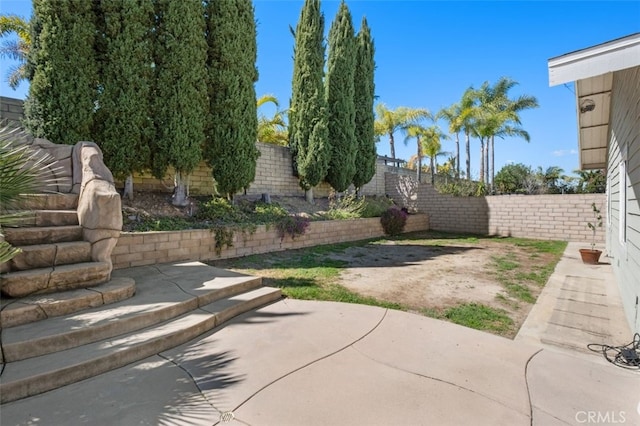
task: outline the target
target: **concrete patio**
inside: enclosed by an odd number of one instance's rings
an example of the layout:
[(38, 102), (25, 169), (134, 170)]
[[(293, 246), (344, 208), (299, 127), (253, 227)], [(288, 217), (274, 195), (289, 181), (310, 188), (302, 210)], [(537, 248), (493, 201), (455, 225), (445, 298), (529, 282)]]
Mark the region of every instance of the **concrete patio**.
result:
[[(406, 424), (556, 425), (598, 423), (640, 424), (640, 373), (616, 367), (585, 349), (588, 343), (627, 344), (632, 335), (623, 319), (618, 295), (607, 265), (584, 267), (577, 257), (577, 246), (571, 243), (515, 341), (418, 315), (368, 306), (286, 299), (233, 319), (227, 325), (176, 348), (106, 374), (33, 397), (5, 404), (0, 408), (1, 425), (58, 425), (81, 424), (104, 425), (209, 425), (216, 424), (243, 425), (373, 425)], [(593, 304), (596, 310), (584, 311)]]

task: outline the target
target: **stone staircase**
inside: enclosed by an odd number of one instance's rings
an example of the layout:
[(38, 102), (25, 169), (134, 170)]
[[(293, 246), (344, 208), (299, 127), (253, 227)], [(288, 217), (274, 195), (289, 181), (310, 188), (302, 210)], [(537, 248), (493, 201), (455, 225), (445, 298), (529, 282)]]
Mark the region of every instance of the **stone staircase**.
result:
[(139, 267), (112, 272), (109, 262), (91, 262), (91, 245), (83, 240), (75, 209), (78, 196), (71, 194), (33, 196), (27, 206), (33, 213), (20, 228), (3, 228), (6, 240), (22, 249), (22, 253), (4, 265), (0, 277), (2, 292), (0, 316), (0, 359), (2, 366), (0, 377), (0, 404), (31, 396), (104, 373), (184, 343), (240, 314), (280, 299), (280, 289), (262, 287), (261, 278), (242, 275), (210, 267), (198, 262)]

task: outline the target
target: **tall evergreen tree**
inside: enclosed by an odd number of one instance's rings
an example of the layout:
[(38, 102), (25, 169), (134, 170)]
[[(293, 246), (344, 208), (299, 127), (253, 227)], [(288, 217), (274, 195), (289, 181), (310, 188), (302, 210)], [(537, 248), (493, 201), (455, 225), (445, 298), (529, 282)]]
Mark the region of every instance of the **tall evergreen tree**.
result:
[(357, 146), (357, 151), (355, 161), (355, 172), (352, 182), (357, 190), (372, 179), (376, 170), (376, 150), (374, 128), (375, 117), (374, 112), (374, 96), (375, 92), (374, 77), (375, 64), (374, 57), (374, 45), (366, 19), (363, 17), (360, 29), (356, 38), (356, 64), (354, 82), (355, 128), (355, 135)]
[(260, 154), (256, 146), (257, 136), (257, 110), (254, 84), (259, 77), (255, 64), (257, 56), (256, 30), (253, 6), (251, 0), (211, 0), (206, 3), (208, 55), (210, 113), (204, 154), (207, 162), (211, 167), (218, 191), (231, 199), (235, 193), (247, 187), (255, 179), (256, 161)]
[(151, 146), (153, 172), (156, 177), (162, 177), (169, 166), (174, 167), (176, 183), (176, 191), (173, 203), (177, 205), (185, 205), (187, 177), (202, 159), (201, 147), (205, 139), (205, 124), (208, 111), (208, 98), (205, 86), (207, 79), (206, 65), (207, 55), (207, 45), (205, 37), (205, 22), (203, 4), (197, 0), (186, 0), (178, 2), (171, 0), (156, 0), (156, 35), (157, 39), (155, 53), (156, 83), (153, 112), (156, 122), (156, 136)]
[(74, 144), (82, 140), (91, 140), (97, 87), (97, 70), (94, 52), (94, 44), (96, 31), (94, 10), (91, 2), (84, 0), (33, 0), (34, 30), (32, 34), (33, 46), (30, 53), (27, 73), (31, 79), (29, 94), (25, 103), (25, 126), (35, 137), (45, 137), (56, 143)]
[(323, 33), (324, 29), (324, 17), (320, 10), (320, 0), (305, 0), (295, 32), (294, 63), (292, 86), (292, 98), (290, 102), (289, 119), (289, 130), (290, 146), (293, 157), (294, 167), (299, 177), (300, 186), (307, 191), (307, 201), (313, 201), (311, 188), (317, 185), (325, 178), (329, 159), (329, 153), (326, 102), (323, 83), (324, 55)]
[(153, 0), (102, 0), (99, 5), (103, 25), (98, 25), (104, 32), (105, 51), (101, 66), (100, 87), (96, 125), (97, 131), (96, 138), (104, 153), (106, 163), (115, 176), (126, 179), (125, 196), (133, 197), (132, 174), (149, 167), (150, 149), (149, 144), (154, 131), (150, 108), (153, 83), (153, 54), (151, 36), (154, 20)]
[(351, 16), (346, 4), (343, 0), (329, 31), (329, 42), (328, 67), (326, 79), (326, 90), (328, 113), (328, 132), (331, 151), (327, 173), (325, 180), (338, 192), (344, 192), (351, 183), (355, 172), (355, 159), (357, 148), (355, 132), (354, 79), (356, 60), (356, 54), (354, 33)]

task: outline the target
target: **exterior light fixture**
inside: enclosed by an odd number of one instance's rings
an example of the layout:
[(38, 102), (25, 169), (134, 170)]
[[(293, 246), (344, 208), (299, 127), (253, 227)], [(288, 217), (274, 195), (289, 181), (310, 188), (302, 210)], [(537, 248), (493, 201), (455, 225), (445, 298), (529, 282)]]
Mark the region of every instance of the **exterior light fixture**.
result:
[(584, 113), (595, 110), (595, 102), (591, 99), (586, 99), (581, 102), (580, 107), (580, 113)]

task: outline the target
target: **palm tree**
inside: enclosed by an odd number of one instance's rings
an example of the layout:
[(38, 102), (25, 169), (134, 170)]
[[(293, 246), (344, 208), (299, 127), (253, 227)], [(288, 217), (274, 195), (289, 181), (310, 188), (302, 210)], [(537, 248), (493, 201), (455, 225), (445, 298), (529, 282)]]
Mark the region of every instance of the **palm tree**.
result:
[(433, 125), (424, 129), (421, 140), (422, 144), (422, 151), (425, 156), (429, 157), (430, 161), (431, 184), (434, 185), (435, 179), (435, 175), (437, 168), (437, 157), (447, 155), (449, 153), (441, 151), (441, 141), (449, 138), (437, 125)]
[(475, 121), (476, 110), (475, 105), (475, 90), (470, 86), (463, 94), (460, 103), (459, 118), (461, 129), (465, 135), (466, 166), (466, 176), (467, 180), (471, 180), (470, 157), (470, 137), (473, 132), (473, 128)]
[(417, 172), (416, 178), (418, 182), (421, 182), (422, 164), (423, 153), (422, 150), (422, 139), (426, 132), (426, 128), (417, 124), (407, 126), (406, 131), (406, 136), (404, 142), (406, 146), (411, 138), (416, 138), (417, 152), (414, 158), (417, 164), (416, 166)]
[(479, 125), (482, 129), (478, 132), (484, 135), (487, 146), (483, 148), (483, 158), (480, 165), (487, 164), (486, 182), (489, 187), (493, 187), (494, 173), (494, 142), (495, 136), (503, 137), (508, 136), (519, 136), (529, 142), (530, 138), (528, 133), (521, 126), (520, 113), (524, 110), (538, 107), (537, 99), (533, 96), (522, 95), (513, 100), (508, 97), (508, 92), (519, 83), (507, 77), (502, 77), (492, 86), (486, 81), (476, 93), (480, 118)]
[(0, 57), (18, 61), (18, 64), (8, 68), (6, 79), (9, 86), (15, 90), (22, 81), (27, 80), (27, 72), (26, 70), (27, 58), (31, 45), (31, 39), (29, 22), (22, 18), (16, 15), (0, 15), (0, 37), (4, 38), (13, 33), (17, 33), (18, 39), (5, 39), (0, 46)]
[(388, 109), (384, 103), (378, 103), (375, 108), (377, 118), (374, 123), (374, 132), (377, 137), (389, 135), (390, 151), (391, 158), (395, 159), (394, 133), (398, 131), (405, 132), (410, 125), (418, 124), (422, 119), (431, 118), (431, 115), (428, 110), (421, 108), (416, 109), (402, 106), (392, 110)]
[(563, 177), (564, 170), (557, 166), (549, 166), (544, 172), (540, 166), (539, 173), (542, 177), (543, 182), (546, 189), (548, 193), (557, 193), (561, 192), (559, 182)]
[(257, 100), (257, 107), (259, 108), (267, 103), (271, 103), (275, 105), (276, 111), (272, 117), (268, 117), (262, 114), (259, 115), (258, 120), (258, 141), (265, 143), (269, 143), (284, 146), (288, 145), (288, 139), (287, 124), (285, 120), (286, 111), (282, 111), (278, 109), (279, 105), (278, 99), (273, 95), (269, 94), (265, 94)]
[(445, 119), (448, 124), (450, 133), (455, 134), (456, 153), (455, 156), (455, 177), (460, 178), (460, 152), (459, 133), (463, 127), (460, 103), (455, 103), (450, 106), (442, 109), (437, 113), (436, 117)]

